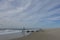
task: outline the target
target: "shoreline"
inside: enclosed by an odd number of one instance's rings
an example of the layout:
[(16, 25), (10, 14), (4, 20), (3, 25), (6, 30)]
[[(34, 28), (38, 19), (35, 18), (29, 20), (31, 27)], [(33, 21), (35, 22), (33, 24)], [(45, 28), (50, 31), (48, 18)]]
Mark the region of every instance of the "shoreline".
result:
[(60, 28), (56, 29), (58, 28), (54, 29), (43, 30), (45, 31), (43, 32), (39, 31), (41, 32), (34, 32), (29, 35), (25, 37), (12, 39), (10, 40), (60, 40)]

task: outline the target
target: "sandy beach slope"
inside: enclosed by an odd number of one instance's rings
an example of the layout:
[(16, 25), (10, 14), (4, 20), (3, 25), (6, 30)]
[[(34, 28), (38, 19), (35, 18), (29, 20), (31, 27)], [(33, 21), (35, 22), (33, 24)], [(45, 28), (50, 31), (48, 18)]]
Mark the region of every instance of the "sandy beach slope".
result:
[(20, 38), (12, 39), (13, 40), (60, 40), (60, 29), (50, 29), (48, 30), (44, 30), (44, 32), (35, 32), (31, 34), (28, 36)]

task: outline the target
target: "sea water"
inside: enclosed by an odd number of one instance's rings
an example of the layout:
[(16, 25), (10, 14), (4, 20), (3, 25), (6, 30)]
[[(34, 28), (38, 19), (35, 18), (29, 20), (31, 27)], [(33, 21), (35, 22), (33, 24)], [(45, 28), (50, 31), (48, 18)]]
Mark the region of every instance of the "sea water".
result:
[(31, 33), (24, 32), (23, 34), (22, 30), (1, 30), (0, 33), (0, 40), (6, 40), (10, 39), (17, 38), (29, 35)]

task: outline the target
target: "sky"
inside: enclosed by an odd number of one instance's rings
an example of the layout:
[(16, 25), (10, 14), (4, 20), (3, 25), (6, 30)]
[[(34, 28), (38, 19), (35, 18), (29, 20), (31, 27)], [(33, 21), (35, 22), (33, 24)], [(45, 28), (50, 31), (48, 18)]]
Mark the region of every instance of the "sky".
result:
[(60, 26), (60, 0), (0, 0), (0, 29), (2, 27), (3, 28), (7, 27), (11, 28), (18, 27), (19, 28), (20, 27), (24, 27), (22, 26), (27, 27), (34, 27), (47, 28), (59, 28)]

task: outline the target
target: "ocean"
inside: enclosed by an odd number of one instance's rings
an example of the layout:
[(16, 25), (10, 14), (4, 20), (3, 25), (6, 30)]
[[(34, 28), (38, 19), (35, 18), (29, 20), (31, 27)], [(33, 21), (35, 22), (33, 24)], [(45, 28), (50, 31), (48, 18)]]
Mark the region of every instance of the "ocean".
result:
[(22, 30), (1, 30), (0, 33), (0, 40), (6, 40), (16, 38), (18, 38), (29, 35), (31, 33), (27, 33), (26, 30), (23, 34)]

